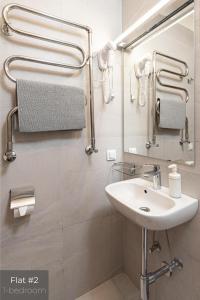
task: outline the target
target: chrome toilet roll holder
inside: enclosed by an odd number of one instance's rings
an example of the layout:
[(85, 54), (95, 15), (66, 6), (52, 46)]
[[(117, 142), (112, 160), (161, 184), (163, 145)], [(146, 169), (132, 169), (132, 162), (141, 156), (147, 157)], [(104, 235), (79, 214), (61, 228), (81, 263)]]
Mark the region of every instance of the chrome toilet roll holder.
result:
[(23, 187), (11, 189), (10, 194), (10, 209), (14, 211), (13, 212), (14, 218), (25, 217), (23, 216), (30, 215), (34, 209), (35, 205), (35, 190), (33, 186), (25, 186), (27, 187)]

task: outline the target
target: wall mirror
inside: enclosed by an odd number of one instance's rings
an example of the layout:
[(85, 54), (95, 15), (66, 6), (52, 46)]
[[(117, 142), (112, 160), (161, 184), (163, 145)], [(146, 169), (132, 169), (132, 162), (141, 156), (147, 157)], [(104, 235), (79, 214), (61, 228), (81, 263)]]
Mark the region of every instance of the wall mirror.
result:
[(194, 102), (195, 104), (194, 94), (194, 5), (193, 1), (187, 1), (191, 3), (186, 3), (163, 18), (163, 20), (151, 25), (150, 29), (132, 40), (123, 50), (124, 68), (124, 151), (126, 152), (169, 161), (174, 161), (189, 165), (194, 165)]

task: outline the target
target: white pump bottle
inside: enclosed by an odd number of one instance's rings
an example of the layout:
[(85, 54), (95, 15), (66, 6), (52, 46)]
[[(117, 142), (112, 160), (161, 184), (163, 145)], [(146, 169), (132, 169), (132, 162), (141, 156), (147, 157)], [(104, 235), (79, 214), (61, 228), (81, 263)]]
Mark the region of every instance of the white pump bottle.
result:
[(176, 164), (172, 164), (167, 167), (173, 171), (170, 173), (169, 174), (169, 195), (174, 198), (180, 198), (181, 196), (181, 173), (180, 175), (177, 171), (177, 166)]

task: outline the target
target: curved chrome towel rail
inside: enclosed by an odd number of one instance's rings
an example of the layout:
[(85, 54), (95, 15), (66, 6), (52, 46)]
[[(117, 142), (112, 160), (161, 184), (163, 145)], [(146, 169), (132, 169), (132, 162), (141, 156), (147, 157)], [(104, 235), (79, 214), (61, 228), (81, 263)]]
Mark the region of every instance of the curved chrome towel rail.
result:
[(16, 158), (16, 154), (14, 150), (13, 149), (13, 117), (18, 110), (18, 108), (17, 106), (10, 110), (10, 111), (7, 116), (7, 144), (6, 151), (3, 158), (4, 158), (5, 161), (11, 162), (15, 160)]
[(33, 58), (31, 57), (21, 56), (17, 55), (19, 56), (11, 56), (6, 59), (4, 63), (4, 70), (6, 75), (9, 79), (15, 83), (16, 83), (17, 80), (11, 75), (10, 70), (10, 66), (12, 62), (17, 61), (26, 61), (34, 63), (41, 64), (49, 65), (64, 68), (71, 68), (68, 65), (56, 62), (45, 60), (47, 61), (40, 59)]
[[(77, 23), (73, 23), (42, 12), (25, 7), (20, 5), (15, 4), (11, 4), (6, 6), (5, 6), (2, 12), (2, 16), (4, 24), (3, 27), (3, 31), (5, 34), (9, 34), (9, 32), (14, 32), (21, 35), (36, 39), (42, 40), (48, 42), (57, 44), (73, 48), (77, 50), (81, 53), (82, 59), (81, 64), (76, 66), (77, 65), (65, 65), (66, 68), (75, 69), (79, 69), (83, 68), (86, 64), (88, 59), (86, 56), (85, 51), (79, 46), (77, 44), (66, 42), (62, 40), (54, 39), (50, 38), (40, 35), (21, 30), (22, 29), (15, 28), (9, 21), (9, 12), (15, 9), (21, 10), (42, 17), (61, 23), (81, 29), (86, 30), (88, 33), (90, 30), (90, 28)], [(44, 62), (45, 64), (45, 59)]]
[(182, 74), (165, 69), (160, 69), (157, 73), (157, 79), (159, 83), (161, 86), (173, 89), (179, 90), (185, 92), (186, 96), (185, 100), (186, 104), (189, 100), (189, 94), (187, 90), (187, 89), (173, 85), (166, 84), (162, 82), (160, 78), (161, 74), (162, 73), (166, 73), (179, 76), (180, 77), (186, 77), (187, 75)]
[[(82, 69), (88, 63), (89, 75), (90, 97), (89, 105), (90, 111), (90, 143), (85, 150), (86, 154), (90, 155), (94, 152), (99, 152), (96, 148), (95, 133), (94, 110), (93, 76), (93, 70), (92, 47), (92, 31), (90, 27), (77, 23), (76, 23), (59, 18), (34, 9), (28, 8), (24, 6), (16, 4), (10, 4), (5, 6), (2, 12), (2, 17), (4, 23), (2, 29), (4, 34), (8, 35), (12, 32), (25, 36), (36, 39), (42, 40), (48, 42), (70, 47), (79, 51), (82, 59), (80, 65), (73, 65), (33, 58), (32, 57), (18, 56), (11, 56), (7, 58), (4, 64), (4, 70), (6, 75), (12, 82), (16, 83), (16, 80), (10, 73), (9, 67), (12, 62), (19, 60), (48, 65), (65, 68), (77, 70)], [(9, 11), (16, 9), (35, 15), (61, 23), (70, 26), (81, 29), (86, 31), (88, 35), (88, 55), (86, 55), (84, 50), (78, 45), (73, 43), (69, 43), (62, 40), (54, 39), (43, 36), (18, 29), (11, 25), (9, 21)], [(12, 136), (13, 130), (12, 123), (12, 119), (14, 115), (17, 111), (19, 107), (14, 107), (9, 113), (7, 119), (7, 149), (5, 154), (4, 159), (8, 161), (12, 161), (16, 159), (16, 154), (13, 150), (13, 145)]]
[(170, 60), (172, 60), (184, 66), (184, 71), (182, 72), (177, 72), (167, 69), (163, 68), (157, 71), (156, 76), (158, 82), (161, 86), (182, 91), (186, 94), (186, 97), (185, 102), (187, 103), (189, 100), (189, 95), (188, 90), (179, 86), (167, 84), (162, 82), (162, 81), (160, 78), (161, 74), (164, 73), (170, 74), (178, 77), (181, 79), (182, 79), (188, 76), (189, 72), (189, 68), (186, 62), (182, 60), (176, 58), (165, 54), (164, 53), (156, 52), (157, 55), (164, 57)]
[[(161, 74), (162, 73), (166, 73), (174, 75), (181, 79), (185, 78), (189, 74), (189, 70), (188, 66), (186, 62), (177, 58), (158, 51), (153, 51), (153, 63), (152, 61), (153, 69), (152, 78), (153, 90), (153, 95), (152, 93), (153, 104), (152, 113), (153, 117), (152, 132), (152, 136), (150, 139), (150, 135), (148, 132), (148, 138), (147, 147), (148, 149), (152, 146), (158, 145), (156, 143), (156, 116), (158, 107), (157, 106), (157, 96), (156, 98), (157, 81), (161, 86), (166, 87), (172, 89), (180, 90), (184, 92), (186, 95), (186, 99), (185, 97), (186, 104), (189, 100), (189, 94), (187, 90), (181, 87), (173, 85), (166, 84), (162, 82), (160, 78)], [(166, 69), (161, 69), (157, 71), (157, 56), (160, 56), (183, 65), (184, 67), (184, 71), (182, 72), (177, 72)]]

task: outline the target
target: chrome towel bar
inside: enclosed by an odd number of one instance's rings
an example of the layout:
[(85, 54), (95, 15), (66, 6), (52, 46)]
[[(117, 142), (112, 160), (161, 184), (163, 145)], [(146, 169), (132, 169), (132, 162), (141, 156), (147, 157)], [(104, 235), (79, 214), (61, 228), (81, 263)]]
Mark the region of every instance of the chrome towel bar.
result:
[[(9, 4), (3, 8), (2, 14), (3, 22), (2, 30), (5, 35), (10, 36), (13, 32), (17, 34), (36, 39), (56, 44), (61, 45), (75, 49), (80, 53), (81, 57), (81, 61), (79, 65), (64, 64), (59, 62), (51, 61), (29, 57), (23, 56), (11, 56), (7, 58), (4, 64), (4, 70), (6, 75), (12, 82), (16, 83), (16, 79), (11, 75), (9, 68), (12, 62), (17, 61), (26, 61), (34, 63), (43, 64), (58, 67), (71, 69), (78, 70), (83, 69), (88, 64), (89, 79), (90, 99), (89, 103), (90, 113), (90, 144), (86, 147), (85, 151), (89, 156), (94, 152), (99, 152), (96, 148), (95, 141), (95, 133), (94, 110), (94, 103), (93, 80), (93, 70), (92, 47), (92, 31), (90, 27), (53, 16), (40, 11), (29, 8), (21, 5), (15, 4)], [(9, 12), (13, 10), (18, 10), (45, 18), (66, 25), (86, 31), (88, 36), (88, 56), (85, 52), (79, 45), (61, 40), (51, 38), (37, 34), (28, 32), (17, 28), (12, 25), (9, 19)], [(12, 119), (18, 109), (17, 106), (9, 112), (7, 119), (7, 148), (4, 157), (5, 161), (12, 161), (16, 159), (16, 154), (13, 150), (13, 143), (12, 138), (13, 132)]]
[[(9, 12), (13, 10), (19, 10), (48, 19), (53, 20), (53, 21), (74, 27), (90, 32), (91, 30), (89, 27), (79, 24), (67, 21), (45, 13), (40, 11), (34, 10), (21, 5), (15, 4), (9, 4), (3, 8), (2, 15), (3, 21), (4, 23), (2, 28), (4, 33), (4, 34), (9, 35), (9, 33), (14, 32), (21, 35), (36, 39), (42, 40), (48, 42), (57, 44), (73, 48), (77, 50), (81, 53), (82, 59), (82, 60), (81, 64), (76, 66), (77, 65), (58, 64), (59, 66), (68, 68), (73, 69), (80, 69), (84, 67), (86, 63), (88, 58), (86, 58), (85, 52), (79, 45), (72, 43), (66, 42), (62, 40), (54, 39), (50, 38), (40, 35), (28, 32), (29, 31), (24, 31), (13, 26), (12, 25), (9, 20)], [(43, 61), (44, 64), (48, 64), (44, 59)]]
[(161, 86), (173, 89), (179, 90), (184, 92), (186, 96), (185, 100), (186, 104), (189, 100), (189, 94), (187, 90), (187, 89), (177, 86), (173, 85), (166, 84), (162, 82), (160, 78), (161, 74), (162, 73), (166, 73), (179, 76), (180, 77), (186, 77), (187, 75), (182, 74), (165, 69), (159, 69), (161, 70), (157, 71), (157, 80)]

